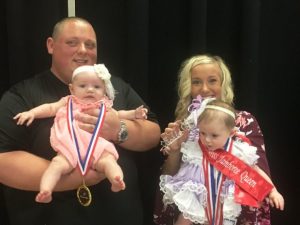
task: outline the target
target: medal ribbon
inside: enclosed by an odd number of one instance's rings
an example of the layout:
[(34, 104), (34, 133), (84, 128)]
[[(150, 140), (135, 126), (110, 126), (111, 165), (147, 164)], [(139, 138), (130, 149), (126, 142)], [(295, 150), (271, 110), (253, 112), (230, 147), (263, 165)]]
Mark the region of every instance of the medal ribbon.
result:
[[(208, 196), (207, 202), (208, 202), (206, 209), (205, 207), (207, 217), (209, 222), (209, 225), (222, 225), (223, 223), (223, 216), (222, 205), (220, 201), (220, 196), (224, 180), (225, 180), (225, 176), (213, 166), (205, 156), (203, 159), (203, 166), (205, 177), (205, 184), (207, 188)], [(231, 151), (232, 147), (232, 141), (227, 141), (226, 145), (225, 146), (225, 151)], [(199, 138), (199, 144), (201, 143)], [(201, 147), (202, 149), (202, 145), (200, 145)]]
[(68, 128), (72, 138), (75, 147), (77, 152), (78, 158), (78, 164), (81, 172), (83, 176), (86, 174), (90, 160), (98, 140), (98, 135), (102, 126), (105, 116), (106, 111), (106, 107), (104, 103), (101, 103), (99, 107), (100, 111), (91, 139), (89, 143), (85, 157), (82, 160), (81, 156), (77, 138), (76, 135), (73, 123), (74, 120), (73, 115), (73, 110), (72, 97), (70, 96), (68, 100), (67, 115), (68, 124)]
[(273, 185), (268, 182), (256, 171), (237, 157), (233, 155), (229, 152), (221, 149), (218, 149), (214, 151), (208, 151), (199, 140), (200, 146), (203, 152), (204, 157), (219, 171), (230, 179), (234, 181), (237, 186), (237, 192), (235, 192), (235, 199), (238, 203), (243, 204), (254, 206), (258, 207), (258, 202), (262, 201), (266, 196), (272, 189)]

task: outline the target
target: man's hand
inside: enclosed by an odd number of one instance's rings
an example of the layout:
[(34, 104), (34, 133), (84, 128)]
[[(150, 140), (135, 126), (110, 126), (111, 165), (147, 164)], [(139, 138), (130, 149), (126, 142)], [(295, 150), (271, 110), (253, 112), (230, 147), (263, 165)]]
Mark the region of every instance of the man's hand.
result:
[[(106, 140), (115, 141), (117, 140), (118, 133), (120, 129), (120, 120), (117, 114), (111, 109), (107, 109), (102, 127), (100, 131), (101, 138), (102, 137), (106, 139)], [(99, 113), (101, 111), (98, 109), (90, 109), (84, 111), (76, 116), (76, 120), (77, 119), (79, 123), (79, 127), (84, 130), (91, 133), (94, 131), (96, 122), (97, 122)]]

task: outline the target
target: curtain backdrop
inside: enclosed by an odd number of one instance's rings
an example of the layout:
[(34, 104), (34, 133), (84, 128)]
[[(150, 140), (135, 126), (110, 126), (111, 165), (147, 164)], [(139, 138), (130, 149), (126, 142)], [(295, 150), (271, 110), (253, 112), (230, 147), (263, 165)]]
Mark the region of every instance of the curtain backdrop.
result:
[[(296, 220), (296, 200), (300, 193), (299, 182), (295, 181), (300, 175), (299, 164), (294, 155), (299, 148), (297, 144), (299, 120), (299, 104), (296, 92), (299, 86), (300, 54), (300, 5), (298, 0), (263, 0), (222, 1), (212, 0), (76, 0), (76, 15), (87, 19), (93, 24), (97, 33), (99, 46), (99, 62), (105, 63), (113, 75), (119, 76), (129, 83), (142, 96), (157, 115), (162, 129), (172, 120), (177, 98), (176, 85), (177, 75), (181, 62), (194, 54), (209, 53), (221, 56), (230, 67), (233, 77), (235, 89), (235, 108), (252, 112), (258, 120), (264, 133), (268, 158), (272, 173), (272, 178), (279, 190), (284, 195), (286, 202), (286, 211), (272, 210), (272, 225), (291, 224)], [(46, 50), (46, 38), (51, 35), (53, 25), (63, 17), (67, 17), (67, 0), (34, 1), (30, 0), (3, 0), (0, 4), (0, 40), (2, 44), (0, 87), (0, 95), (13, 84), (38, 72), (49, 68), (50, 58)], [(140, 156), (144, 161), (157, 157), (155, 153), (148, 153)], [(154, 202), (145, 196), (145, 205), (150, 211)], [(156, 182), (144, 178), (140, 185), (151, 186)], [(144, 175), (148, 173), (150, 169), (143, 171)], [(3, 202), (0, 195), (0, 206)], [(151, 160), (147, 165), (151, 168)]]

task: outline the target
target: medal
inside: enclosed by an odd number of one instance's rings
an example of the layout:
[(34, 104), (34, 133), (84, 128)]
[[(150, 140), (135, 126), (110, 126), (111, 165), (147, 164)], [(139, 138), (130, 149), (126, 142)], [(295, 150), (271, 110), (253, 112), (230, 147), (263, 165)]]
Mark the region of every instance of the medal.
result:
[[(78, 142), (73, 124), (73, 108), (71, 96), (68, 101), (67, 114), (68, 128), (74, 144), (78, 157), (78, 165), (80, 169), (82, 176), (85, 176), (88, 170), (88, 166), (90, 161), (91, 160), (94, 149), (97, 143), (98, 137), (99, 132), (105, 117), (106, 107), (104, 103), (103, 102), (100, 106), (100, 111), (96, 125), (94, 130), (84, 158), (81, 157), (81, 153), (80, 151)], [(85, 184), (84, 178), (83, 180), (83, 184), (77, 188), (77, 197), (80, 204), (84, 206), (89, 206), (92, 200), (92, 196), (90, 191), (89, 189)]]
[(91, 139), (87, 147), (86, 154), (85, 152), (85, 157), (81, 158), (81, 152), (79, 147), (79, 143), (77, 137), (73, 123), (74, 119), (73, 114), (73, 107), (72, 100), (71, 96), (68, 100), (67, 114), (68, 128), (68, 129), (73, 141), (75, 150), (76, 150), (78, 157), (78, 165), (81, 172), (83, 176), (87, 173), (89, 162), (91, 159), (99, 136), (100, 130), (101, 128), (105, 117), (106, 107), (104, 103), (101, 103), (99, 107), (100, 111), (98, 117), (97, 122), (96, 122), (94, 131), (93, 131)]
[(83, 206), (89, 206), (92, 200), (92, 196), (90, 191), (88, 187), (85, 184), (85, 183), (83, 179), (83, 183), (82, 185), (78, 187), (77, 192), (77, 196), (79, 203)]

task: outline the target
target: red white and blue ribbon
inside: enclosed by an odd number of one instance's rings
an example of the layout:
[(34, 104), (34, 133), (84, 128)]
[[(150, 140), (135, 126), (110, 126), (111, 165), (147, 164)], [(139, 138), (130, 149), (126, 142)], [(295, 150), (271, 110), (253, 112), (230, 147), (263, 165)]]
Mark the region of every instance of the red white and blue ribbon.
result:
[[(208, 203), (206, 208), (206, 212), (209, 223), (209, 225), (222, 225), (223, 223), (223, 209), (222, 204), (220, 201), (220, 197), (223, 184), (224, 181), (226, 177), (221, 172), (214, 168), (214, 166), (208, 161), (207, 157), (203, 157), (203, 165), (205, 177), (205, 182), (207, 189), (208, 194), (207, 197), (207, 201)], [(231, 138), (227, 141), (227, 142), (224, 148), (225, 151), (231, 151), (233, 142)], [(200, 146), (203, 148), (203, 145)], [(200, 141), (199, 139), (199, 143), (201, 143)]]
[(67, 115), (69, 132), (72, 138), (78, 157), (78, 165), (83, 176), (85, 175), (88, 169), (88, 166), (94, 151), (96, 144), (97, 144), (98, 136), (104, 120), (106, 111), (106, 107), (104, 103), (101, 103), (99, 107), (100, 110), (96, 125), (94, 131), (93, 131), (91, 139), (84, 158), (81, 157), (78, 141), (75, 131), (73, 123), (74, 119), (73, 114), (73, 108), (72, 97), (70, 96), (68, 100)]

